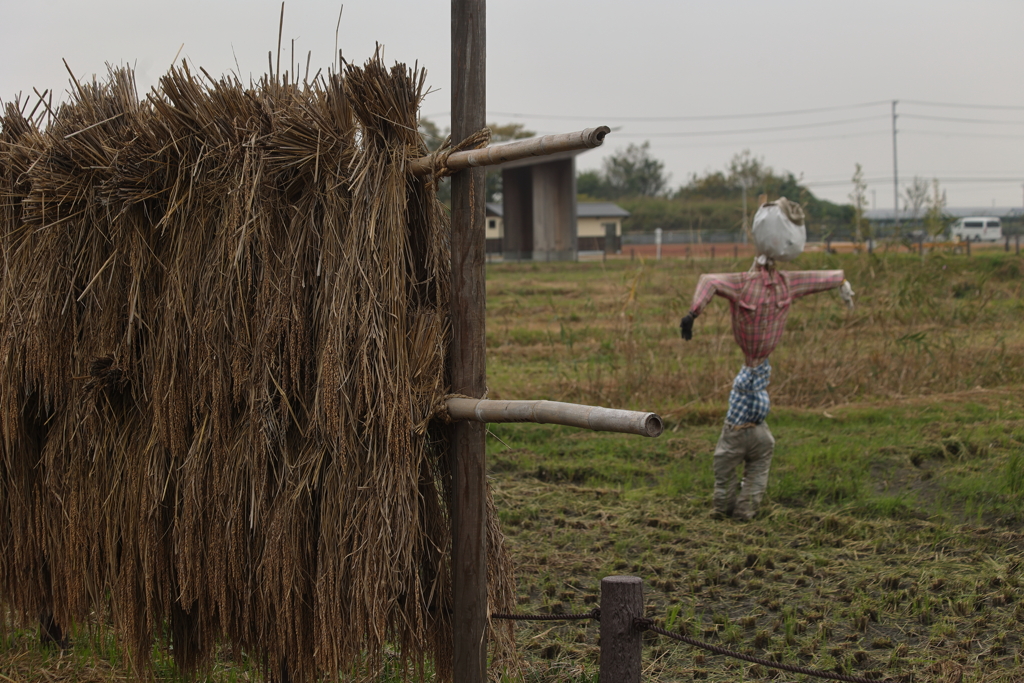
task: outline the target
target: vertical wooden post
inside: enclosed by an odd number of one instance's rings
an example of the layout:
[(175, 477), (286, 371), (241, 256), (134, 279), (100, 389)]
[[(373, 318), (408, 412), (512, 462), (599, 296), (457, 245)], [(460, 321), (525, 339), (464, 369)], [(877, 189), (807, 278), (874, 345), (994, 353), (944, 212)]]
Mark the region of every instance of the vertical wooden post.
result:
[[(453, 476), (452, 541), (454, 680), (463, 683), (485, 683), (486, 675), (487, 586), (486, 581), (485, 424), (463, 420), (452, 427), (451, 455)], [(485, 313), (485, 168), (463, 170), (452, 176), (452, 342), (451, 353), (452, 391), (474, 397), (484, 396), (486, 379), (484, 323)], [(451, 26), (452, 140), (456, 144), (485, 126), (485, 0), (451, 0)]]
[(600, 609), (600, 683), (639, 683), (641, 675), (641, 633), (634, 625), (634, 619), (643, 616), (643, 587), (641, 578), (630, 576), (612, 576), (602, 579)]

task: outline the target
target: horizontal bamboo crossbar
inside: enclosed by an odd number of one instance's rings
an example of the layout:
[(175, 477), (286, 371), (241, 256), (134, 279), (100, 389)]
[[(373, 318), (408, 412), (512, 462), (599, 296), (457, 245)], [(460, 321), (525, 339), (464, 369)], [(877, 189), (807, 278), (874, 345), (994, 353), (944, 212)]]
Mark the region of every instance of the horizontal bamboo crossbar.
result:
[(448, 398), (446, 402), (448, 414), (454, 420), (467, 420), (491, 423), (528, 422), (571, 426), (598, 431), (606, 431), (635, 434), (650, 437), (657, 437), (664, 431), (661, 417), (651, 412), (640, 412), (542, 400), (495, 400), (464, 398)]
[[(544, 136), (490, 146), (480, 149), (454, 152), (449, 155), (445, 164), (449, 172), (456, 172), (467, 168), (496, 165), (531, 157), (549, 155), (592, 148), (602, 145), (605, 137), (611, 130), (606, 125), (575, 132)], [(408, 171), (416, 176), (430, 174), (435, 154), (410, 161)]]

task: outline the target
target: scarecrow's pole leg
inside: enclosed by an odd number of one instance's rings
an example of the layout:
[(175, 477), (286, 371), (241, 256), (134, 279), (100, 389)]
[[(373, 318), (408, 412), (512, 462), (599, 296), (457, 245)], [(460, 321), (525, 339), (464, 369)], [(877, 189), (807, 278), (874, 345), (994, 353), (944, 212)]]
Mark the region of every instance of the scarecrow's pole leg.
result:
[[(486, 676), (487, 587), (486, 583), (485, 424), (465, 421), (453, 425), (451, 449), (453, 476), (453, 546), (452, 550), (454, 654), (453, 668), (454, 680), (460, 683), (484, 683)], [(486, 384), (484, 323), (485, 313), (485, 169), (470, 169), (452, 175), (452, 342), (450, 363), (452, 392), (482, 399)], [(485, 126), (485, 0), (452, 0), (451, 19), (452, 142), (456, 144)]]

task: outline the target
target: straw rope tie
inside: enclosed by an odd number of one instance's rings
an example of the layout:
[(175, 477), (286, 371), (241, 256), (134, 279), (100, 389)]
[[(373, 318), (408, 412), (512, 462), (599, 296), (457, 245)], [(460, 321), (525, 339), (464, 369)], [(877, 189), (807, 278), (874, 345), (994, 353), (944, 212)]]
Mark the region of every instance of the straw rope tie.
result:
[(485, 387), (482, 397), (478, 397), (470, 396), (465, 394), (457, 393), (450, 393), (445, 395), (431, 413), (429, 420), (438, 419), (445, 424), (451, 424), (455, 422), (448, 413), (447, 402), (450, 399), (457, 398), (477, 400), (483, 400), (487, 399), (489, 389)]
[(474, 149), (480, 149), (489, 145), (491, 137), (491, 130), (486, 127), (473, 133), (457, 144), (451, 146), (451, 135), (447, 136), (439, 149), (431, 155), (430, 168), (430, 182), (435, 188), (443, 177), (451, 176), (454, 172), (447, 165), (448, 158), (454, 153)]

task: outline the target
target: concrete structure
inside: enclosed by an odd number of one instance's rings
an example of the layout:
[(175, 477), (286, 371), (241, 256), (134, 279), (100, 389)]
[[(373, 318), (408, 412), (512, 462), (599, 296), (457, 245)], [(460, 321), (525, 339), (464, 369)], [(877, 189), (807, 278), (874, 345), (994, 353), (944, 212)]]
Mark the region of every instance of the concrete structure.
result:
[(506, 260), (575, 260), (577, 253), (576, 228), (576, 190), (575, 157), (579, 151), (551, 155), (540, 162), (535, 159), (525, 159), (502, 165), (504, 234), (503, 255)]
[[(628, 211), (611, 202), (576, 202), (576, 224), (573, 238), (577, 243), (577, 250), (571, 258), (575, 259), (575, 253), (588, 251), (602, 251), (606, 253), (617, 253), (621, 251), (622, 235), (622, 221), (630, 215)], [(508, 254), (505, 250), (505, 231), (504, 208), (502, 204), (490, 202), (486, 205), (485, 231), (486, 235), (486, 250), (488, 254), (502, 254), (506, 260), (529, 260), (533, 255), (526, 257), (516, 253)], [(545, 260), (565, 260), (546, 254), (539, 258)]]

